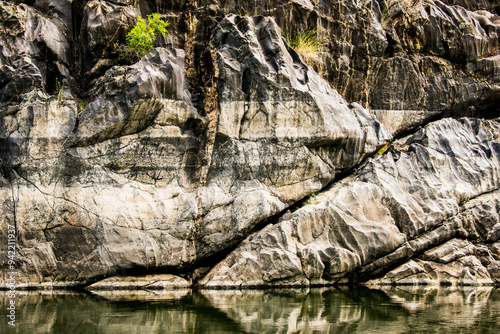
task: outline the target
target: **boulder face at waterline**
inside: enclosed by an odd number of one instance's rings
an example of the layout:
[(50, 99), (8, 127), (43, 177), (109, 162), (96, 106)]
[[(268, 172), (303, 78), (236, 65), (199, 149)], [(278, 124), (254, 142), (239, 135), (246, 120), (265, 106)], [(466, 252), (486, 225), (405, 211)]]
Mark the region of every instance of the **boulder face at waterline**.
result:
[[(18, 1), (0, 3), (0, 185), (2, 284), (6, 288), (11, 254), (21, 287), (90, 285), (111, 288), (115, 285), (169, 287), (185, 286), (226, 287), (321, 285), (338, 283), (491, 285), (500, 282), (500, 125), (498, 121), (500, 92), (498, 42), (500, 19), (491, 8), (466, 8), (437, 1), (339, 1), (264, 1), (261, 5), (213, 2), (194, 4), (177, 1), (59, 1), (54, 10), (47, 0), (28, 5)], [(122, 43), (139, 15), (145, 16), (154, 11), (170, 22), (169, 34), (159, 39), (157, 47), (136, 62), (119, 57), (114, 43)], [(288, 37), (313, 30), (313, 55), (306, 54)], [(7, 250), (9, 227), (16, 228), (15, 256)], [(142, 276), (140, 283), (112, 276)]]

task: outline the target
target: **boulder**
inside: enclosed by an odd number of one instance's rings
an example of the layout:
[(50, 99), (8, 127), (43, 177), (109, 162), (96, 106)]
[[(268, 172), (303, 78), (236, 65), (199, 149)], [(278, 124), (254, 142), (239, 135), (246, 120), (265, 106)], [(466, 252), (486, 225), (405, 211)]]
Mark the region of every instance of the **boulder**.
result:
[[(225, 259), (214, 267), (199, 284), (204, 287), (222, 287), (316, 285), (343, 282), (355, 282), (379, 275), (404, 261), (410, 261), (382, 278), (379, 282), (392, 283), (407, 277), (410, 282), (417, 282), (407, 272), (418, 278), (418, 283), (424, 283), (431, 279), (425, 273), (442, 272), (432, 280), (444, 282), (450, 280), (459, 284), (494, 284), (488, 271), (473, 254), (474, 245), (464, 241), (467, 247), (445, 242), (457, 238), (476, 240), (477, 233), (490, 242), (497, 242), (497, 208), (500, 167), (497, 133), (499, 124), (494, 121), (444, 119), (429, 125), (383, 155), (372, 158), (347, 181), (339, 183), (322, 195), (325, 199), (318, 204), (305, 205), (276, 224), (270, 225), (249, 237)], [(427, 264), (439, 259), (446, 262), (432, 266)], [(483, 208), (479, 219), (473, 219), (475, 213)], [(412, 259), (422, 253), (422, 258)], [(442, 248), (431, 249), (443, 244)]]
[(190, 283), (181, 277), (169, 274), (162, 274), (158, 275), (151, 275), (131, 277), (121, 276), (113, 276), (97, 282), (85, 288), (91, 291), (104, 290), (153, 290), (176, 289), (185, 289), (189, 287)]

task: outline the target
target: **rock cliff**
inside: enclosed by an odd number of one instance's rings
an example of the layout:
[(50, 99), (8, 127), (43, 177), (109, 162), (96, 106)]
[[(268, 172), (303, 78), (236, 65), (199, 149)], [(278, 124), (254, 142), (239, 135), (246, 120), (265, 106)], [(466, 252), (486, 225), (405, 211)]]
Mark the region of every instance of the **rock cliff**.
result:
[[(0, 196), (3, 287), (8, 274), (7, 240), (9, 227), (16, 227), (15, 267), (21, 287), (90, 285), (96, 287), (126, 285), (126, 279), (111, 276), (148, 275), (129, 284), (168, 287), (170, 281), (205, 287), (295, 286), (344, 283), (493, 285), (500, 283), (500, 112), (499, 6), (485, 1), (310, 1), (306, 0), (228, 1), (41, 0), (0, 2)], [(156, 11), (171, 23), (168, 33), (151, 52), (135, 63), (119, 57), (115, 44), (122, 43), (139, 15), (145, 16)], [(316, 47), (313, 57), (304, 57), (283, 36), (311, 33)]]

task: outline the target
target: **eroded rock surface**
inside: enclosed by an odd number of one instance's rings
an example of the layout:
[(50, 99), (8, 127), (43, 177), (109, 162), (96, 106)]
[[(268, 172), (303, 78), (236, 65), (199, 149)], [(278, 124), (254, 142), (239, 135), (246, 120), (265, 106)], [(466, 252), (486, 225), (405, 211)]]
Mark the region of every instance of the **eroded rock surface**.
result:
[[(304, 285), (351, 281), (378, 275), (402, 262), (418, 256), (418, 260), (412, 260), (382, 279), (379, 283), (412, 283), (412, 274), (418, 278), (432, 272), (418, 283), (427, 283), (425, 279), (462, 284), (493, 284), (497, 275), (499, 259), (487, 246), (475, 246), (465, 239), (486, 241), (490, 243), (498, 241), (498, 185), (500, 173), (498, 123), (494, 121), (444, 119), (429, 125), (386, 154), (371, 159), (346, 182), (342, 182), (323, 194), (327, 198), (317, 205), (307, 205), (276, 224), (268, 226), (246, 240), (199, 283), (203, 286), (212, 287), (222, 286), (235, 287), (250, 285)], [(464, 239), (452, 243), (455, 238)], [(480, 218), (476, 215), (482, 209)]]
[[(499, 281), (499, 220), (498, 213), (499, 147), (498, 102), (500, 98), (498, 40), (500, 21), (495, 8), (479, 1), (462, 2), (463, 8), (450, 1), (320, 1), (270, 0), (263, 3), (226, 1), (87, 1), (0, 1), (0, 182), (1, 240), (7, 240), (8, 225), (16, 226), (16, 267), (20, 273), (20, 286), (60, 286), (91, 283), (110, 276), (154, 272), (176, 273), (201, 286), (306, 285), (370, 280), (374, 283), (491, 284)], [(137, 17), (157, 12), (170, 21), (169, 36), (160, 38), (155, 49), (135, 63), (119, 58), (115, 43), (122, 43)], [(281, 35), (315, 31), (317, 50), (309, 66)], [(7, 250), (2, 247), (2, 269), (7, 268)], [(438, 262), (435, 254), (448, 254), (446, 262)], [(390, 140), (408, 135), (391, 146)]]
[(81, 110), (72, 98), (53, 98), (35, 91), (19, 105), (19, 111), (4, 115), (2, 131), (4, 147), (2, 160), (8, 172), (3, 192), (4, 225), (15, 224), (19, 235), (19, 263), (27, 285), (49, 281), (82, 282), (125, 270), (188, 267), (231, 246), (246, 236), (255, 225), (329, 183), (336, 174), (354, 166), (392, 137), (379, 122), (362, 109), (350, 109), (342, 97), (285, 45), (274, 19), (261, 17), (246, 18), (232, 15), (222, 21), (211, 42), (217, 84), (212, 97), (216, 103), (208, 116), (199, 113), (192, 103), (184, 68), (182, 50), (155, 49), (134, 65), (113, 67), (101, 78), (95, 81), (91, 94), (95, 98)]
[(104, 290), (152, 290), (185, 289), (189, 287), (190, 283), (181, 277), (169, 274), (161, 274), (159, 275), (152, 275), (132, 277), (116, 276), (105, 279), (88, 286), (87, 289), (91, 291)]

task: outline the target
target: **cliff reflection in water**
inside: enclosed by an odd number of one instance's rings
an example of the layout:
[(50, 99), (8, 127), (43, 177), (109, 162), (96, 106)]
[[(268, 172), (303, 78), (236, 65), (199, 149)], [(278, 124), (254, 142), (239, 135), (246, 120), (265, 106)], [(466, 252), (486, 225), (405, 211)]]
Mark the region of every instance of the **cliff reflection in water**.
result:
[(0, 293), (1, 318), (0, 333), (158, 333), (411, 333), (420, 332), (461, 333), (495, 333), (500, 327), (500, 291), (488, 288), (460, 289), (408, 289), (395, 288), (384, 290), (329, 288), (306, 290), (251, 290), (237, 291), (206, 290), (198, 291), (187, 290), (166, 292), (158, 291), (142, 291), (100, 292), (100, 296), (85, 293), (39, 292), (20, 292), (16, 298), (16, 328), (9, 328), (6, 320), (6, 310), (9, 300), (4, 292)]

